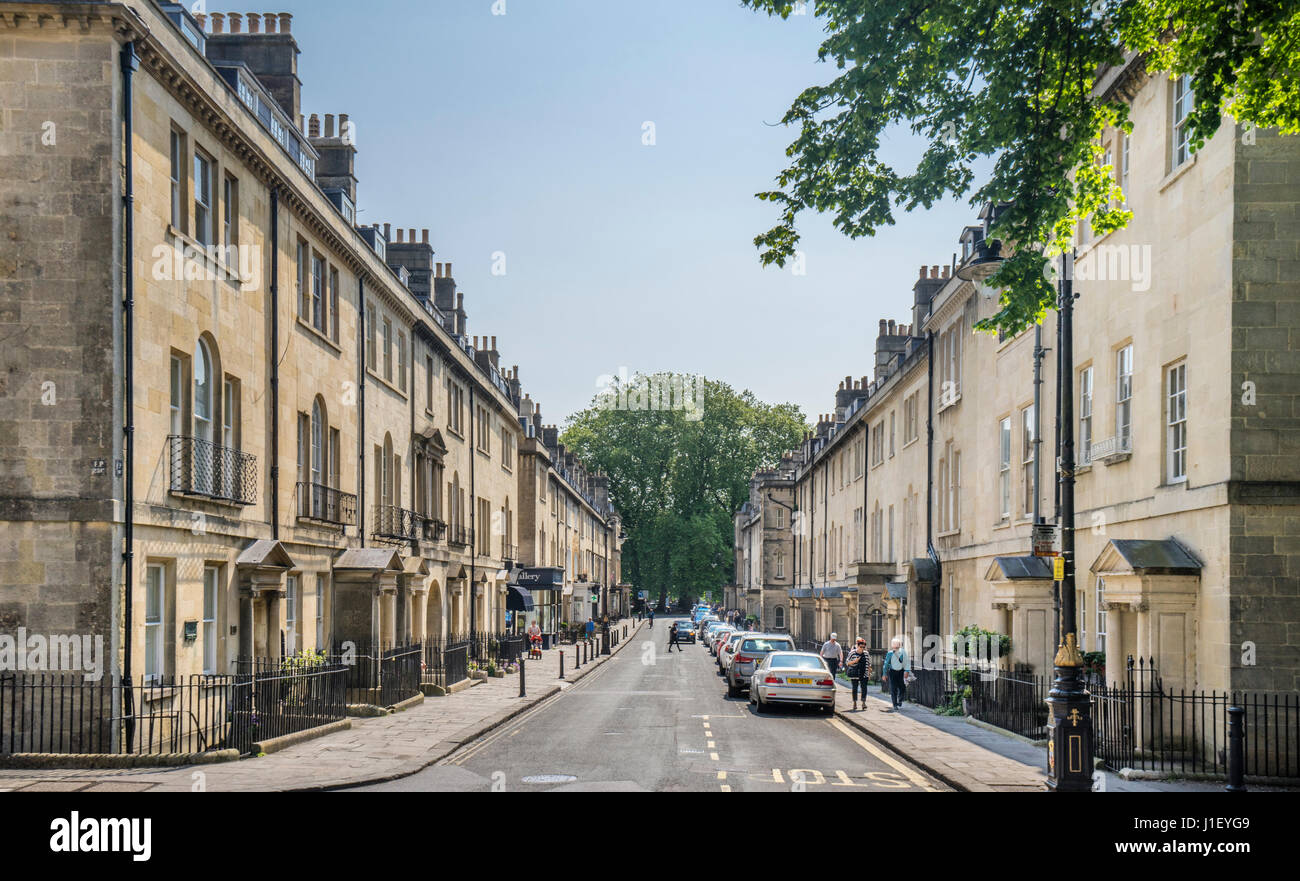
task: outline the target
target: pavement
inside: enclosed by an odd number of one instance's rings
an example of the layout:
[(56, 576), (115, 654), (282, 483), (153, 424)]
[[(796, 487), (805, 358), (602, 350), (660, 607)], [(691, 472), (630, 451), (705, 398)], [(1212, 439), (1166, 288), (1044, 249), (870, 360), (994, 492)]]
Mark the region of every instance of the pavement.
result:
[[(962, 717), (940, 715), (921, 705), (905, 702), (901, 711), (893, 712), (888, 694), (881, 693), (877, 683), (869, 692), (868, 709), (852, 712), (851, 686), (837, 679), (843, 691), (837, 706), (837, 716), (954, 788), (967, 791), (1046, 791), (1046, 746)], [(1098, 767), (1094, 772), (1094, 792), (1223, 792), (1223, 781), (1130, 779)], [(1282, 791), (1281, 787), (1250, 785), (1249, 791)]]
[(843, 721), (806, 708), (774, 708), (760, 717), (745, 698), (731, 698), (711, 656), (699, 645), (684, 645), (682, 651), (666, 652), (666, 630), (660, 617), (653, 632), (642, 630), (634, 646), (558, 696), (410, 777), (363, 788), (372, 791), (582, 791), (729, 792), (752, 791), (863, 792), (938, 792), (949, 787), (872, 741)]
[[(196, 791), (225, 792), (306, 791), (349, 787), (412, 775), (533, 707), (542, 704), (596, 671), (638, 642), (638, 632), (649, 629), (645, 623), (627, 622), (629, 635), (607, 656), (600, 656), (575, 671), (573, 645), (544, 652), (542, 660), (525, 662), (526, 697), (520, 699), (518, 675), (492, 679), (451, 695), (426, 698), (424, 702), (400, 712), (373, 718), (351, 718), (351, 728), (300, 743), (269, 755), (231, 762), (172, 768), (99, 769), (0, 769), (0, 791)], [(565, 681), (558, 680), (561, 650), (565, 656)]]

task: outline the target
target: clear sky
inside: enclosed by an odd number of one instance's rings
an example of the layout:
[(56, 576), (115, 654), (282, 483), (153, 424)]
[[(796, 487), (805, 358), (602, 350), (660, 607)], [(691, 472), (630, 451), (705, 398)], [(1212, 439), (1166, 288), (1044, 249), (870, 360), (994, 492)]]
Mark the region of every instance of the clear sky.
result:
[[(802, 87), (831, 79), (835, 69), (816, 60), (822, 25), (810, 15), (780, 21), (744, 8), (735, 0), (505, 0), (505, 15), (493, 15), (493, 0), (283, 0), (272, 8), (294, 14), (293, 29), (299, 43), (304, 114), (347, 113), (357, 125), (359, 222), (430, 229), (437, 261), (450, 261), (466, 302), (470, 335), (497, 335), (504, 365), (520, 364), (525, 391), (542, 404), (545, 421), (558, 423), (590, 402), (602, 374), (668, 370), (706, 375), (755, 392), (764, 401), (797, 403), (810, 420), (831, 409), (838, 381), (871, 373), (879, 317), (910, 320), (911, 288), (921, 264), (948, 264), (961, 228), (976, 211), (957, 201), (907, 215), (872, 239), (848, 241), (822, 216), (801, 221), (807, 274), (761, 267), (752, 237), (773, 225), (776, 209), (752, 196), (772, 186), (794, 132), (776, 124)], [(898, 130), (885, 147), (892, 161), (911, 169), (919, 142)], [(505, 275), (492, 274), (496, 251), (505, 256)], [(654, 146), (643, 145), (644, 123), (654, 123)], [(208, 11), (248, 10), (209, 2)]]

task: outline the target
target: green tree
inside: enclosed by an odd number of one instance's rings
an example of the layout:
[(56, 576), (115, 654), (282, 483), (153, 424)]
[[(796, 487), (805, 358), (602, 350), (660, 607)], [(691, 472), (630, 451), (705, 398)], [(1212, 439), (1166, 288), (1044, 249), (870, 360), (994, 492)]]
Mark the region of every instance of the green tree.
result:
[[(615, 381), (607, 395), (598, 395), (591, 407), (571, 417), (561, 440), (589, 466), (609, 473), (611, 498), (620, 512), (628, 539), (623, 548), (624, 577), (638, 589), (646, 589), (663, 604), (670, 591), (686, 604), (732, 580), (734, 568), (732, 514), (748, 499), (748, 483), (754, 469), (775, 465), (783, 452), (796, 446), (806, 426), (801, 410), (790, 404), (770, 405), (759, 401), (750, 391), (737, 392), (722, 381), (701, 380), (684, 408), (656, 395), (628, 395), (629, 390), (680, 388), (692, 378), (663, 374), (632, 377), (625, 386)], [(656, 408), (640, 408), (653, 396)]]
[[(1121, 227), (1131, 219), (1097, 139), (1108, 126), (1130, 130), (1124, 101), (1093, 93), (1097, 71), (1135, 55), (1150, 73), (1189, 76), (1195, 103), (1189, 119), (1194, 149), (1216, 132), (1225, 112), (1242, 124), (1300, 133), (1300, 4), (1293, 0), (817, 0), (809, 4), (826, 25), (818, 59), (833, 62), (838, 73), (829, 83), (804, 89), (782, 119), (799, 133), (787, 151), (792, 163), (777, 176), (778, 189), (757, 195), (781, 207), (778, 224), (755, 239), (764, 264), (786, 265), (800, 239), (794, 223), (802, 211), (829, 212), (838, 230), (856, 239), (894, 222), (893, 209), (927, 207), (946, 196), (966, 196), (976, 184), (973, 162), (991, 156), (994, 170), (971, 195), (972, 203), (1010, 203), (994, 227), (995, 238), (1021, 245), (988, 284), (1003, 290), (1000, 311), (981, 326), (1014, 332), (1037, 321), (1054, 305), (1054, 289), (1043, 269), (1046, 259), (1067, 249), (1073, 229), (1086, 217), (1100, 235)], [(931, 141), (913, 170), (897, 170), (878, 153), (886, 127), (901, 123)], [(802, 5), (786, 0), (742, 0), (744, 6), (785, 18)]]

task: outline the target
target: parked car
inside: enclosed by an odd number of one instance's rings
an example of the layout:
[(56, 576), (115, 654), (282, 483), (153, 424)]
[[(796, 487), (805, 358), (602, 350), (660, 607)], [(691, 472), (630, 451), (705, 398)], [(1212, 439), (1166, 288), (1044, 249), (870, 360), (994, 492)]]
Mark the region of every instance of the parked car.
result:
[(728, 685), (728, 696), (739, 697), (744, 690), (748, 689), (754, 672), (767, 656), (773, 651), (793, 652), (797, 650), (793, 638), (783, 634), (751, 633), (744, 635), (731, 658), (725, 673)]
[(728, 665), (735, 646), (744, 637), (744, 632), (739, 630), (730, 632), (725, 640), (721, 642), (717, 655), (717, 663), (719, 670), (719, 675), (724, 675)]
[(798, 704), (819, 706), (828, 716), (834, 713), (836, 686), (829, 669), (821, 657), (815, 653), (775, 651), (768, 654), (755, 670), (751, 678), (750, 703), (754, 705), (756, 713), (763, 713), (773, 704)]
[(706, 630), (706, 641), (709, 652), (716, 657), (717, 650), (720, 646), (720, 642), (730, 633), (734, 630), (730, 625), (722, 624), (712, 625)]
[(721, 631), (730, 629), (729, 626), (721, 622), (710, 622), (703, 627), (702, 632), (702, 640), (705, 646), (711, 650), (714, 636)]

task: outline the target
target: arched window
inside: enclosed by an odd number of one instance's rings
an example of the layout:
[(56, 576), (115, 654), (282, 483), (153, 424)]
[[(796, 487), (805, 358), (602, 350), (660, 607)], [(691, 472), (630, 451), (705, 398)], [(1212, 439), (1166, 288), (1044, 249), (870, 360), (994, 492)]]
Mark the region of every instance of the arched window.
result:
[(778, 629), (784, 629), (786, 626), (786, 609), (782, 606), (777, 606), (774, 611), (774, 627)]
[(311, 448), (310, 452), (311, 482), (317, 485), (323, 485), (325, 481), (326, 466), (325, 435), (324, 415), (320, 399), (318, 397), (313, 406), (311, 418), (310, 437)]
[(213, 360), (206, 341), (199, 339), (196, 346), (193, 371), (193, 452), (194, 474), (193, 487), (196, 492), (212, 495), (216, 489), (218, 472), (221, 462), (213, 446), (213, 415), (215, 411), (213, 367)]

